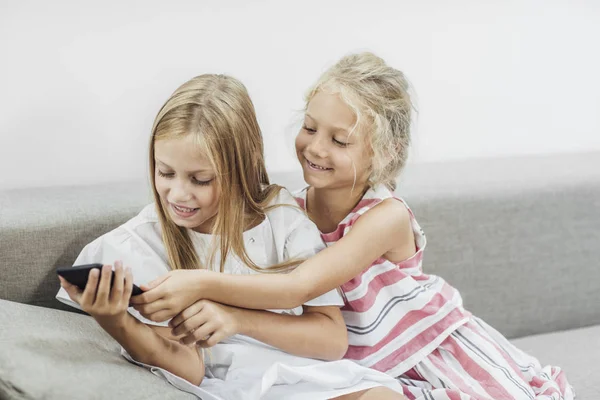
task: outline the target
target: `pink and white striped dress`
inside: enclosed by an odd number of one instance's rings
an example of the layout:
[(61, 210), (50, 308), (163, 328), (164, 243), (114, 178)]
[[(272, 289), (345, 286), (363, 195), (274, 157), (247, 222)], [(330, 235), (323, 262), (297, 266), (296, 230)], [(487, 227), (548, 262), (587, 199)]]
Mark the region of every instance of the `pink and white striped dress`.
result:
[[(394, 198), (403, 203), (409, 211), (417, 250), (412, 257), (397, 264), (380, 257), (360, 274), (340, 287), (346, 301), (342, 311), (348, 330), (349, 348), (345, 358), (396, 377), (402, 383), (405, 396), (409, 399), (437, 400), (442, 399), (543, 399), (554, 400), (574, 398), (573, 390), (559, 367), (542, 367), (538, 361), (515, 347), (497, 331), (464, 309), (459, 292), (440, 277), (423, 273), (422, 264), (426, 238), (410, 209), (402, 199), (396, 197), (382, 184), (368, 190), (358, 204), (339, 224), (334, 232), (320, 234), (328, 246), (342, 238), (362, 215), (386, 199)], [(294, 196), (301, 208), (306, 209), (307, 187)]]

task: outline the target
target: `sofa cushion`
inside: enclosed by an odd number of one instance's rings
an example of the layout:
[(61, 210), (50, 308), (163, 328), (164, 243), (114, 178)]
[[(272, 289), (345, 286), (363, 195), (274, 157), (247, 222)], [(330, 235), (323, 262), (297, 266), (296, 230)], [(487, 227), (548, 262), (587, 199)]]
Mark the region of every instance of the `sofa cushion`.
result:
[(0, 343), (0, 399), (53, 399), (62, 400), (66, 398), (94, 399), (195, 399), (193, 395), (180, 391), (150, 372), (126, 361), (120, 354), (120, 346), (89, 316), (83, 315), (0, 300)]
[(561, 367), (565, 372), (568, 380), (573, 386), (578, 400), (585, 400), (600, 399), (600, 366), (597, 362), (600, 357), (600, 325), (591, 327), (530, 336), (513, 340), (512, 343), (522, 350), (537, 357), (543, 365), (552, 365)]

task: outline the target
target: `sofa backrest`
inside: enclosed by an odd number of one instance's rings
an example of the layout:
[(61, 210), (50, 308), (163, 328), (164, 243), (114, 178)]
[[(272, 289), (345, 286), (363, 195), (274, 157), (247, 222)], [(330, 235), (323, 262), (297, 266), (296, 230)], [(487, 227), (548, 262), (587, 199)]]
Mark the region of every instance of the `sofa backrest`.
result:
[[(580, 327), (600, 323), (600, 174), (600, 153), (560, 156), (410, 165), (400, 181), (397, 193), (407, 200), (426, 234), (428, 242), (423, 267), (427, 273), (440, 275), (460, 290), (467, 308), (509, 337)], [(67, 309), (53, 298), (59, 287), (55, 272), (57, 266), (71, 265), (84, 245), (126, 221), (152, 200), (147, 184), (138, 182), (76, 187), (0, 191), (0, 298), (47, 307)], [(297, 190), (303, 183), (299, 173), (272, 174), (272, 180)]]

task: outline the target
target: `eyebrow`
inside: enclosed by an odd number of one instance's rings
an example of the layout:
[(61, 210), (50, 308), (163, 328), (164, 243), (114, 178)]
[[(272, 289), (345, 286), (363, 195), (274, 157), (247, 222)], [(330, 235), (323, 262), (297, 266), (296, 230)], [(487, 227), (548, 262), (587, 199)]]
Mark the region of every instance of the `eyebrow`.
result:
[[(335, 132), (339, 132), (343, 133), (348, 134), (350, 133), (348, 129), (341, 127), (332, 126), (332, 131)], [(307, 112), (306, 111), (305, 115), (318, 124), (318, 121)]]
[[(210, 169), (199, 169), (201, 170), (191, 171), (186, 171), (187, 173), (192, 174), (208, 172), (212, 172), (212, 170)], [(161, 164), (166, 167), (170, 169), (174, 169), (173, 168), (169, 166), (169, 165), (155, 158), (155, 161), (159, 164)]]

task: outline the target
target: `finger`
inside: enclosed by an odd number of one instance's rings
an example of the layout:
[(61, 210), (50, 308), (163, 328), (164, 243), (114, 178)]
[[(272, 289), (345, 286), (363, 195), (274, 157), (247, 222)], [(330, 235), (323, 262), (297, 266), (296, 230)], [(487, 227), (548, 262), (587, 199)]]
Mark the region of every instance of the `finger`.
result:
[(140, 288), (145, 292), (139, 295), (131, 297), (131, 303), (140, 305), (142, 304), (146, 304), (154, 302), (163, 298), (165, 293), (163, 287), (157, 287), (149, 290), (147, 285), (141, 285)]
[(133, 287), (133, 278), (132, 271), (130, 267), (126, 267), (125, 272), (124, 289), (122, 294), (123, 298), (121, 299), (126, 303), (124, 304), (129, 304)]
[(116, 261), (114, 265), (115, 267), (114, 274), (114, 278), (113, 282), (112, 289), (110, 289), (110, 303), (118, 303), (122, 300), (123, 296), (124, 284), (124, 272), (122, 262)]
[(97, 291), (96, 295), (96, 299), (95, 303), (99, 305), (104, 305), (108, 304), (111, 284), (112, 270), (112, 265), (103, 265), (100, 275), (100, 280)]
[(169, 312), (169, 310), (159, 310), (158, 312), (150, 314), (146, 318), (154, 322), (164, 322), (164, 321), (169, 318), (162, 318), (162, 315), (168, 314)]
[[(187, 335), (198, 329), (209, 321), (211, 319), (207, 313), (199, 312), (192, 316), (176, 327), (172, 329), (172, 334), (175, 336), (183, 335)], [(202, 339), (203, 337), (198, 338)]]
[[(138, 305), (134, 304), (133, 307), (144, 316), (147, 318), (153, 314), (160, 311), (167, 309), (166, 301), (161, 299), (154, 302), (146, 304)], [(132, 297), (131, 300), (132, 300), (136, 297)], [(133, 305), (133, 300), (132, 303)]]
[(77, 286), (70, 283), (63, 278), (64, 277), (59, 276), (59, 280), (61, 285), (65, 290), (71, 299), (72, 300), (78, 303), (80, 302), (83, 291), (77, 287)]
[(219, 330), (219, 331), (213, 333), (210, 337), (205, 340), (200, 340), (195, 343), (200, 347), (205, 348), (209, 348), (214, 346), (219, 343), (224, 339), (226, 335), (223, 331)]
[(168, 320), (173, 317), (173, 311), (170, 309), (164, 309), (149, 315), (149, 319), (156, 322), (160, 322)]
[(95, 303), (95, 301), (98, 284), (100, 272), (96, 267), (90, 270), (88, 276), (88, 280), (82, 295), (81, 298), (81, 305), (85, 304), (87, 305), (91, 305)]
[(180, 343), (185, 345), (189, 345), (195, 343), (199, 341), (203, 341), (209, 339), (212, 334), (217, 330), (217, 325), (211, 322), (208, 322), (198, 328), (188, 335), (187, 335), (180, 339)]
[(146, 284), (140, 286), (140, 288), (144, 291), (148, 291), (154, 289), (170, 277), (170, 275), (166, 274)]
[(188, 307), (172, 319), (169, 324), (173, 328), (175, 328), (182, 324), (183, 322), (199, 312), (203, 309), (205, 302), (201, 300), (193, 304)]

